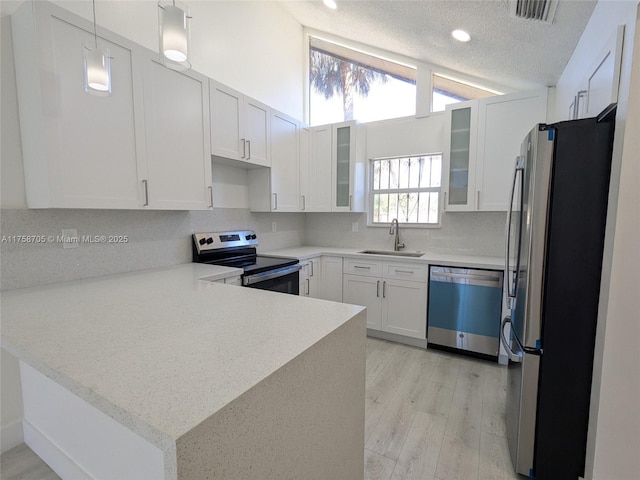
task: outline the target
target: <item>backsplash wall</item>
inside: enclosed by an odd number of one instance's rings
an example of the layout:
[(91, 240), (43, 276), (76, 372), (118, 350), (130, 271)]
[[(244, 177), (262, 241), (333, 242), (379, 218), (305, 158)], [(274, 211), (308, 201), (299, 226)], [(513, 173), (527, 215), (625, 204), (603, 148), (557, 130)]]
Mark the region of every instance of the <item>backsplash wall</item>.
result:
[[(406, 245), (406, 250), (417, 250), (438, 253), (500, 257), (504, 256), (504, 233), (506, 218), (506, 213), (499, 212), (443, 213), (441, 228), (412, 228), (400, 226), (400, 242)], [(334, 247), (380, 249), (393, 250), (394, 236), (389, 234), (389, 229), (381, 227), (367, 227), (367, 213), (308, 213), (306, 219), (305, 240), (308, 245), (330, 246)], [(353, 223), (357, 223), (358, 232), (352, 232)]]
[[(250, 229), (258, 233), (261, 251), (300, 245), (304, 243), (305, 218), (303, 214), (285, 214), (253, 213), (246, 209), (225, 208), (208, 211), (176, 212), (168, 211), (84, 210), (59, 210), (1, 209), (0, 214), (0, 233), (6, 240), (0, 244), (0, 289), (6, 290), (138, 270), (188, 263), (192, 260), (191, 234), (196, 232)], [(8, 243), (7, 237), (22, 235), (60, 236), (63, 229), (77, 229), (78, 236), (127, 235), (127, 243), (79, 243), (76, 248), (63, 248), (63, 244), (56, 241), (41, 243)], [(276, 222), (276, 232), (272, 232), (272, 222)]]

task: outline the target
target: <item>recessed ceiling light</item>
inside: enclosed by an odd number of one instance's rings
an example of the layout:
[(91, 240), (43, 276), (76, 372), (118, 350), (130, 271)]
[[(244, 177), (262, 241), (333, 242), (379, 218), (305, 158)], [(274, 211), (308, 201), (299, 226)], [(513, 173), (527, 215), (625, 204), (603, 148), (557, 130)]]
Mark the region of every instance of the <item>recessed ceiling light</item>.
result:
[(452, 37), (457, 40), (461, 42), (469, 42), (471, 38), (469, 34), (466, 31), (458, 29), (451, 32)]
[(337, 7), (335, 0), (323, 0), (324, 5), (331, 9), (336, 9)]

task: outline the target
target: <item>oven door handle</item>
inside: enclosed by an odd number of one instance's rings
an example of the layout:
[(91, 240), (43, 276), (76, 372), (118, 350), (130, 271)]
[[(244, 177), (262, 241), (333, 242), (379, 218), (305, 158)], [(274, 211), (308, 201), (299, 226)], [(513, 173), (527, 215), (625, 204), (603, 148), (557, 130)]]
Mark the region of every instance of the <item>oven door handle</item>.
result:
[(294, 273), (298, 272), (303, 268), (299, 263), (294, 265), (288, 266), (252, 275), (244, 276), (243, 279), (243, 286), (248, 286), (260, 282), (269, 280), (288, 275)]

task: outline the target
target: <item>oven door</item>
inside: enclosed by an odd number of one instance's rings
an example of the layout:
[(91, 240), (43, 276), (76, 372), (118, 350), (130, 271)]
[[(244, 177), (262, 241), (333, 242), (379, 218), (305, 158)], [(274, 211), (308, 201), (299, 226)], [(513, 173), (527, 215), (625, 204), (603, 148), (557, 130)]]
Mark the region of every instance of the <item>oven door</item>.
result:
[(299, 272), (303, 266), (296, 264), (255, 274), (243, 276), (243, 286), (296, 295), (299, 295)]

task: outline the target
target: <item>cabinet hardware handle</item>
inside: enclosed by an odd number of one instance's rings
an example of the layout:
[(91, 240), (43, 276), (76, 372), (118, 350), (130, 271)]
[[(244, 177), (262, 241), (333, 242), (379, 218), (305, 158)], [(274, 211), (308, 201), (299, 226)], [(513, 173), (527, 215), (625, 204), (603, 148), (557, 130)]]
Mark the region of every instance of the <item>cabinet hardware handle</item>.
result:
[(354, 265), (354, 268), (359, 269), (365, 269), (369, 270), (372, 268), (369, 266), (364, 266)]
[(148, 181), (146, 180), (142, 180), (143, 186), (144, 186), (145, 202), (143, 205), (144, 206), (149, 206), (148, 184)]
[(312, 260), (308, 263), (310, 263), (311, 269), (310, 276), (313, 277), (314, 275), (314, 261)]
[(302, 209), (303, 211), (306, 210), (306, 199), (304, 195), (302, 197), (301, 195), (302, 201)]
[(209, 207), (212, 208), (213, 208), (213, 191), (212, 186), (209, 186), (208, 189), (209, 189), (210, 197), (210, 203)]
[(383, 294), (383, 298), (386, 298), (386, 281), (383, 281), (383, 291), (382, 289)]
[(445, 191), (444, 193), (443, 210), (444, 211), (446, 211), (447, 207), (447, 193), (449, 193)]
[(310, 281), (307, 277), (306, 282), (306, 295), (308, 296), (310, 293)]
[(277, 210), (277, 203), (278, 205), (277, 198), (277, 193), (273, 193), (274, 199), (274, 208), (272, 209)]
[(251, 158), (251, 144), (250, 140), (247, 140), (247, 145), (248, 153), (247, 160), (250, 160)]
[(480, 205), (480, 190), (477, 190), (477, 200), (476, 209), (479, 209)]
[(575, 104), (575, 114), (574, 118), (576, 119), (580, 118), (580, 108), (581, 98), (586, 97), (587, 91), (588, 90), (581, 90), (577, 92), (577, 94)]
[(415, 272), (413, 271), (401, 270), (395, 269), (396, 274), (397, 273), (401, 273), (412, 274)]
[(379, 294), (380, 281), (378, 279), (376, 289), (376, 296), (379, 298), (380, 295)]
[(243, 139), (241, 139), (242, 143), (242, 148), (243, 152), (241, 158), (246, 158), (246, 141), (243, 137)]
[(353, 210), (352, 201), (352, 197), (354, 196), (350, 195), (349, 196), (349, 209), (352, 210)]

